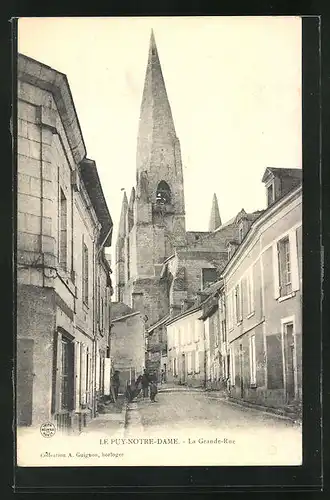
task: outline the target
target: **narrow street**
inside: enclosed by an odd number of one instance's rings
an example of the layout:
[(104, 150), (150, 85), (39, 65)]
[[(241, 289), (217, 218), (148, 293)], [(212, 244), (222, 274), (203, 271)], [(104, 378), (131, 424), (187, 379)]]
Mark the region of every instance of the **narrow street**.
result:
[[(212, 393), (206, 393), (201, 391), (178, 390), (157, 393), (157, 402), (153, 403), (148, 399), (139, 399), (129, 405), (127, 423), (126, 436), (142, 436), (147, 438), (154, 437), (165, 439), (178, 439), (187, 453), (187, 445), (191, 445), (189, 449), (190, 460), (197, 453), (199, 463), (225, 465), (280, 464), (299, 463), (301, 459), (302, 437), (301, 426), (296, 424), (289, 420), (251, 408), (245, 408), (227, 401), (217, 399), (212, 397)], [(176, 461), (177, 457), (173, 456), (172, 460)], [(166, 462), (168, 457), (163, 456)]]

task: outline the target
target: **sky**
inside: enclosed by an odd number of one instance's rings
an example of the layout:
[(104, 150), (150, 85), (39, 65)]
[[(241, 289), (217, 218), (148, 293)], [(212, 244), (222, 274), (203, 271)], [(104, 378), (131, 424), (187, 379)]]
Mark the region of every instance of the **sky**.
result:
[(181, 146), (184, 178), (187, 230), (203, 231), (208, 229), (213, 193), (217, 194), (222, 222), (229, 220), (243, 208), (248, 212), (266, 208), (265, 188), (261, 181), (265, 167), (302, 168), (301, 112), (301, 17), (179, 17), (77, 18), (23, 18), (19, 20), (18, 51), (35, 59), (67, 75), (89, 158), (95, 160), (106, 199), (114, 224), (113, 250), (114, 250), (124, 188), (129, 196), (136, 177), (136, 148), (139, 114), (146, 68), (151, 28), (154, 33), (176, 130)]

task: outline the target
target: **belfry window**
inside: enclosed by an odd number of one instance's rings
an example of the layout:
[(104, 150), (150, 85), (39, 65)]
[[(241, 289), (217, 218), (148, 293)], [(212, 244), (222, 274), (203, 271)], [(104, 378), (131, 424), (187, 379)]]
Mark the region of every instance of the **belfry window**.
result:
[(160, 181), (157, 188), (156, 196), (156, 200), (157, 204), (170, 204), (171, 202), (171, 191), (169, 185), (164, 181)]

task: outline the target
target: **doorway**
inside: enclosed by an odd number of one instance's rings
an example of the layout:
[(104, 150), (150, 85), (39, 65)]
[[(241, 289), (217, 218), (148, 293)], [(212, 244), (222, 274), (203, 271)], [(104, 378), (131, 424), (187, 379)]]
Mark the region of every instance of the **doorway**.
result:
[(185, 353), (183, 353), (182, 356), (182, 362), (181, 379), (182, 383), (185, 383), (186, 381), (186, 366)]
[(294, 332), (294, 327), (293, 322), (283, 324), (284, 330), (284, 339), (283, 337), (284, 345), (284, 356), (285, 378), (285, 389), (286, 401), (289, 405), (295, 398), (295, 361), (294, 363), (295, 355)]
[(244, 373), (243, 369), (244, 363), (244, 356), (242, 343), (240, 343), (239, 348), (239, 356), (240, 374), (240, 397), (243, 398), (244, 396)]

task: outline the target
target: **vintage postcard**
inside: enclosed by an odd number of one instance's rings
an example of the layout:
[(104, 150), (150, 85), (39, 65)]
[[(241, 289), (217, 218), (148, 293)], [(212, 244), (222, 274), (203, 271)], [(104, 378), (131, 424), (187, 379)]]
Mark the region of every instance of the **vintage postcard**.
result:
[(286, 466), (302, 464), (302, 293), (302, 21), (300, 17), (267, 17), (23, 18), (18, 19), (17, 95), (17, 309), (16, 418), (18, 466), (239, 466), (262, 465)]

